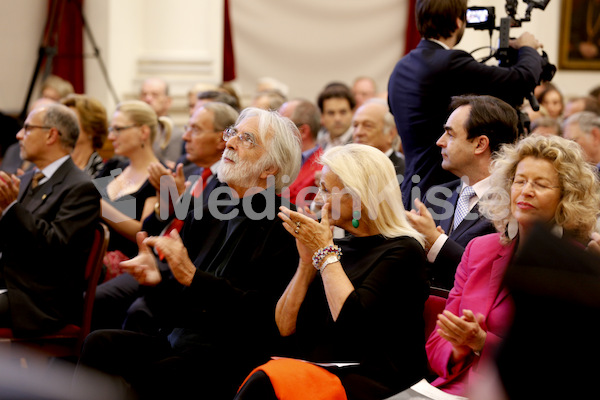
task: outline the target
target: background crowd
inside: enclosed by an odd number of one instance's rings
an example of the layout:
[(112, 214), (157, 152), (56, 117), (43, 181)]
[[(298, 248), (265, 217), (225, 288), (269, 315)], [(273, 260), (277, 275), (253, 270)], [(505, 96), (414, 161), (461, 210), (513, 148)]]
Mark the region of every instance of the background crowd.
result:
[[(189, 121), (178, 127), (170, 117), (169, 83), (157, 76), (143, 82), (138, 99), (123, 101), (112, 111), (87, 94), (75, 94), (68, 81), (49, 75), (24, 122), (8, 120), (1, 130), (0, 184), (0, 328), (9, 328), (14, 338), (36, 338), (81, 322), (85, 259), (91, 247), (94, 226), (101, 221), (109, 227), (110, 239), (95, 297), (91, 332), (82, 348), (74, 381), (87, 366), (110, 375), (111, 385), (130, 398), (204, 397), (214, 399), (294, 398), (385, 399), (424, 379), (449, 394), (474, 397), (493, 365), (508, 398), (516, 377), (508, 372), (512, 363), (500, 362), (506, 337), (513, 338), (520, 304), (506, 278), (516, 255), (528, 254), (539, 227), (560, 239), (556, 251), (588, 252), (585, 257), (600, 254), (597, 218), (600, 208), (600, 87), (593, 85), (578, 97), (565, 99), (559, 87), (541, 79), (543, 66), (539, 40), (526, 32), (510, 43), (518, 54), (514, 65), (503, 69), (478, 63), (467, 53), (452, 49), (464, 35), (466, 1), (454, 0), (438, 7), (433, 0), (418, 0), (416, 14), (422, 41), (390, 73), (389, 88), (377, 88), (373, 80), (358, 70), (354, 82), (328, 81), (312, 100), (290, 96), (286, 84), (271, 78), (260, 79), (248, 105), (230, 85), (199, 84), (189, 89)], [(430, 286), (448, 298), (431, 334), (423, 335)], [(524, 99), (532, 91), (540, 108)], [(568, 365), (569, 355), (558, 354), (559, 364)], [(597, 280), (598, 271), (586, 271)], [(318, 364), (344, 363), (343, 367)]]

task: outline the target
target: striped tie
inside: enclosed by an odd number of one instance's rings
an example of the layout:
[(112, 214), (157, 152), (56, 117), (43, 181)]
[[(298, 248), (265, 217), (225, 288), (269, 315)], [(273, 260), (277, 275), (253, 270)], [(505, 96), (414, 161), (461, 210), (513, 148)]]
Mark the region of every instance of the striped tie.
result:
[(32, 189), (36, 189), (38, 187), (39, 183), (45, 176), (41, 171), (39, 171), (35, 173), (32, 179), (32, 181), (31, 185)]

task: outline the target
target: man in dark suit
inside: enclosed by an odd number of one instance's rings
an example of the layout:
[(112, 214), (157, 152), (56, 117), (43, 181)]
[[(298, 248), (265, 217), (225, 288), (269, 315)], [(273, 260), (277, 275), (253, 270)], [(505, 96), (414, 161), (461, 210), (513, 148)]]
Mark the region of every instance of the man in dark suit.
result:
[[(406, 209), (411, 209), (413, 198), (420, 198), (430, 187), (451, 181), (453, 176), (441, 168), (441, 157), (434, 145), (446, 120), (451, 97), (463, 94), (488, 94), (502, 99), (513, 106), (520, 105), (527, 94), (531, 92), (539, 81), (542, 70), (543, 60), (536, 50), (541, 45), (530, 33), (524, 33), (509, 45), (519, 50), (516, 64), (509, 68), (499, 68), (478, 63), (469, 53), (452, 49), (461, 40), (466, 24), (467, 0), (418, 0), (416, 4), (416, 23), (422, 38), (418, 46), (398, 62), (390, 78), (388, 88), (388, 99), (401, 138), (406, 160), (406, 172), (402, 187), (403, 201)], [(413, 186), (419, 187), (413, 193)]]
[[(146, 288), (146, 301), (162, 327), (159, 335), (146, 335), (129, 331), (103, 330), (92, 332), (86, 340), (80, 363), (126, 378), (141, 398), (185, 398), (199, 390), (204, 399), (231, 399), (247, 374), (257, 365), (267, 360), (280, 339), (274, 318), (275, 305), (295, 271), (298, 261), (295, 239), (286, 232), (277, 216), (280, 206), (286, 202), (275, 194), (299, 173), (301, 155), (299, 134), (294, 124), (277, 113), (248, 107), (241, 114), (234, 127), (225, 132), (226, 146), (218, 172), (218, 179), (228, 185), (213, 190), (198, 219), (193, 211), (188, 214), (180, 236), (174, 231), (168, 236), (145, 238), (145, 233), (138, 233), (139, 255), (120, 264)], [(154, 248), (165, 262), (156, 258), (150, 247)]]
[(70, 323), (79, 323), (83, 302), (84, 272), (87, 256), (93, 240), (93, 231), (100, 214), (100, 196), (88, 176), (76, 167), (69, 155), (77, 140), (79, 133), (77, 117), (69, 108), (57, 103), (32, 110), (28, 116), (23, 127), (17, 135), (21, 148), (21, 159), (31, 162), (36, 168), (19, 179), (0, 172), (0, 248), (1, 254), (0, 263), (2, 283), (7, 290), (4, 294), (0, 294), (0, 317), (4, 325), (12, 328), (15, 336), (31, 336), (55, 331)]
[(368, 100), (356, 110), (352, 120), (353, 132), (352, 138), (354, 143), (370, 145), (380, 150), (389, 157), (393, 164), (397, 175), (403, 176), (405, 171), (405, 163), (404, 156), (393, 149), (393, 144), (395, 140), (399, 140), (394, 119), (385, 100), (375, 98)]
[(478, 213), (477, 202), (483, 197), (490, 187), (489, 178), (489, 169), (493, 153), (498, 150), (502, 144), (516, 141), (518, 134), (518, 118), (515, 110), (504, 101), (490, 96), (460, 96), (453, 98), (451, 106), (454, 110), (449, 117), (444, 128), (444, 134), (438, 139), (437, 144), (441, 149), (442, 159), (442, 168), (460, 178), (445, 185), (433, 187), (427, 194), (425, 204), (415, 198), (416, 211), (408, 212), (407, 216), (415, 228), (425, 236), (428, 244), (428, 259), (431, 263), (428, 275), (432, 286), (452, 289), (455, 272), (467, 244), (472, 239), (495, 231), (490, 221)]
[[(177, 188), (181, 197), (177, 199), (164, 200), (162, 205), (168, 205), (169, 216), (163, 220), (160, 216), (160, 203), (156, 203), (155, 212), (143, 221), (142, 229), (152, 236), (164, 235), (173, 229), (180, 231), (183, 225), (183, 220), (195, 203), (193, 192), (202, 194), (202, 203), (206, 204), (212, 190), (220, 184), (216, 175), (226, 143), (222, 138), (223, 130), (234, 124), (239, 115), (237, 111), (227, 104), (218, 102), (208, 102), (196, 109), (190, 118), (183, 139), (185, 143), (186, 157), (196, 169), (196, 175), (186, 176), (183, 165), (179, 164), (174, 174), (162, 164), (158, 163), (150, 165), (150, 181), (157, 190), (157, 198), (161, 199), (160, 192), (161, 177)], [(151, 312), (146, 305), (138, 282), (129, 274), (122, 274), (98, 286), (96, 293), (92, 325), (92, 329), (122, 328), (139, 332), (151, 332), (157, 329)], [(188, 178), (193, 179), (186, 189), (185, 183)]]

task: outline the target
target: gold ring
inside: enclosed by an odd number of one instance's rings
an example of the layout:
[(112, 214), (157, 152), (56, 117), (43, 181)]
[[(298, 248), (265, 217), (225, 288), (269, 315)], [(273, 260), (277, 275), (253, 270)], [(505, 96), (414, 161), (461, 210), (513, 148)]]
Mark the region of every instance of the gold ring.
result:
[(299, 229), (297, 227), (294, 232), (297, 234), (299, 233)]

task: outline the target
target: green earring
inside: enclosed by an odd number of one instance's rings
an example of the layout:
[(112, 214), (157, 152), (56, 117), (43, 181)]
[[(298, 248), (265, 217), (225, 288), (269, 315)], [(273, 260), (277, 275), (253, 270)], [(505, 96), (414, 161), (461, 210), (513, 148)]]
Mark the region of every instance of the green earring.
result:
[(352, 226), (355, 228), (358, 228), (359, 226), (359, 220), (361, 216), (361, 214), (359, 210), (353, 212)]

